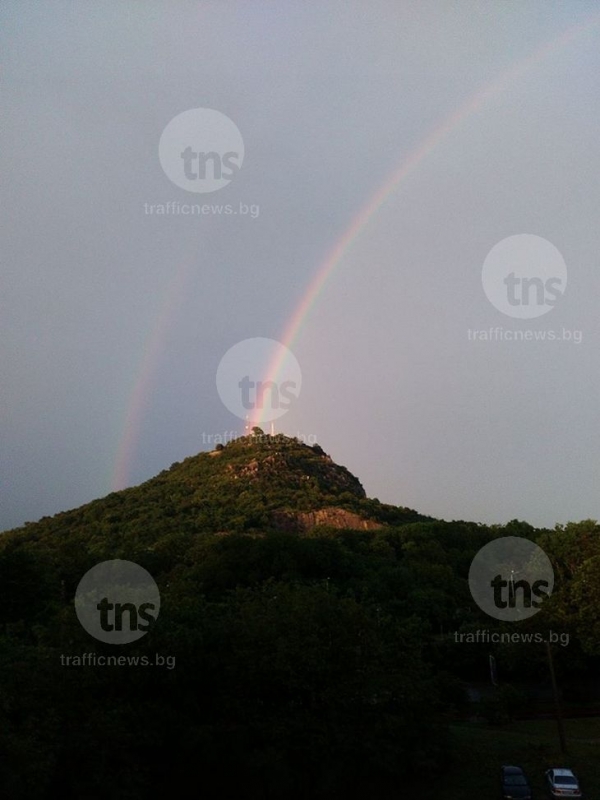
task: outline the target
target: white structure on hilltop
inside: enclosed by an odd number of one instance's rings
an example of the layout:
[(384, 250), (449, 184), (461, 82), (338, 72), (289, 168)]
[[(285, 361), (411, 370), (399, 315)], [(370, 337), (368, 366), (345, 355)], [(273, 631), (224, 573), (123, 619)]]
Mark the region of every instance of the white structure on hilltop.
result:
[[(244, 435), (247, 436), (252, 435), (252, 428), (256, 427), (256, 423), (253, 423), (248, 415), (246, 415), (244, 427)], [(270, 430), (270, 435), (273, 436), (275, 435), (275, 430), (274, 423), (275, 422), (271, 421)]]

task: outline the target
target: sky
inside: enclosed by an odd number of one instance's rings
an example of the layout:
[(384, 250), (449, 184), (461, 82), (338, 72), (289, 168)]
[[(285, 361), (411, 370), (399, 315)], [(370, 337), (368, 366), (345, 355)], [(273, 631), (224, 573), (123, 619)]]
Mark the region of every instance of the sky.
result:
[[(231, 355), (242, 376), (241, 353), (267, 338), (284, 344), (296, 360), (293, 401), (273, 422), (274, 430), (317, 443), (360, 478), (368, 495), (440, 518), (502, 523), (518, 517), (540, 527), (600, 516), (599, 230), (600, 186), (600, 8), (596, 2), (535, 0), (254, 2), (8, 2), (0, 6), (1, 191), (0, 392), (0, 530), (73, 508), (126, 486), (136, 485), (190, 455), (213, 448), (217, 437), (243, 434), (245, 423), (218, 381), (220, 365)], [(210, 181), (215, 162), (205, 155), (217, 152), (223, 171), (228, 151), (236, 167)], [(262, 377), (283, 390), (283, 372), (271, 363)], [(191, 134), (193, 169), (185, 173), (184, 148)], [(189, 110), (197, 127), (186, 134), (182, 121)], [(208, 211), (181, 213), (190, 203)]]

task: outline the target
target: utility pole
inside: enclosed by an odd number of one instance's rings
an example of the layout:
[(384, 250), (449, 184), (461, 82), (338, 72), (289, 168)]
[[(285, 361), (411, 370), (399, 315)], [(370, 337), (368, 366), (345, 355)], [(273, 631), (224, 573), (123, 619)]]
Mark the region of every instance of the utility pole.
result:
[(555, 674), (553, 658), (550, 644), (547, 640), (546, 646), (550, 673), (554, 698), (558, 730), (561, 752), (563, 754), (567, 752), (566, 741), (560, 702)]
[(490, 672), (491, 682), (493, 686), (497, 688), (498, 686), (497, 671), (497, 667), (496, 660), (494, 656), (490, 654), (489, 657)]

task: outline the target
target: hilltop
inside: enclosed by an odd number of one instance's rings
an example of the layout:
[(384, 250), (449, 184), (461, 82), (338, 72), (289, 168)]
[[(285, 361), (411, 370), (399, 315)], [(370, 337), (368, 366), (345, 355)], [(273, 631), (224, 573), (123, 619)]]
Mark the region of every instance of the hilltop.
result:
[(368, 499), (359, 480), (344, 467), (337, 464), (318, 445), (310, 446), (281, 434), (272, 436), (260, 433), (238, 438), (209, 452), (203, 452), (176, 463), (153, 478), (138, 486), (119, 491), (75, 509), (49, 517), (3, 534), (8, 537), (25, 530), (30, 538), (79, 533), (88, 537), (91, 544), (101, 538), (117, 547), (128, 537), (150, 544), (170, 532), (208, 534), (246, 533), (256, 535), (277, 531), (304, 533), (318, 526), (362, 530), (369, 530), (428, 519), (413, 510), (384, 504), (375, 499)]

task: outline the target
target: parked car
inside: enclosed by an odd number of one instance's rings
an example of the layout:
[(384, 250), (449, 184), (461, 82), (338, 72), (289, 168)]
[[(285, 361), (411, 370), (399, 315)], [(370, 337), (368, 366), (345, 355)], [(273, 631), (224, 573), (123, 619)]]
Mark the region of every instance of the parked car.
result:
[(581, 798), (582, 794), (578, 779), (570, 769), (562, 768), (554, 768), (549, 770), (545, 773), (546, 777), (548, 790), (551, 798)]
[(501, 779), (502, 797), (506, 800), (532, 800), (532, 790), (522, 768), (515, 766), (506, 765), (501, 767)]

